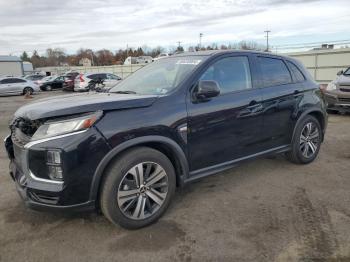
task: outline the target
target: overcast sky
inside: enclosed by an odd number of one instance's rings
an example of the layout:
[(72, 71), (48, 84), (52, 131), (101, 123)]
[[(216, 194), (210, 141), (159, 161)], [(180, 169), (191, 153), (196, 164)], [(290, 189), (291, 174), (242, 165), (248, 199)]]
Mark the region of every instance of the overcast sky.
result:
[(270, 41), (272, 45), (278, 46), (282, 49), (282, 45), (288, 44), (342, 40), (350, 40), (350, 0), (344, 0), (203, 0), (151, 0), (145, 1), (135, 0), (0, 0), (0, 54), (12, 54), (17, 55), (22, 51), (38, 50), (42, 52), (49, 47), (63, 47), (67, 53), (73, 53), (80, 48), (91, 48), (95, 50), (106, 48), (114, 51), (120, 48), (141, 46), (146, 45), (153, 47), (160, 45), (166, 47), (177, 46), (176, 41), (181, 41), (185, 47), (198, 44), (200, 31), (204, 34), (203, 39), (204, 44), (237, 42), (241, 40), (253, 40), (261, 44), (265, 43), (264, 32), (267, 28), (272, 31)]

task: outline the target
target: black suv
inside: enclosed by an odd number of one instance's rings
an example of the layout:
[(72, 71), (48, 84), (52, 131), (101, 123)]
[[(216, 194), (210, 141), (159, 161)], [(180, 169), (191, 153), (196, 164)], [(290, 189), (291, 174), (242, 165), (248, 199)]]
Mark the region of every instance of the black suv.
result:
[(100, 209), (109, 220), (128, 228), (138, 228), (154, 222), (164, 213), (175, 193), (175, 188), (189, 182), (227, 169), (242, 161), (270, 154), (283, 153), (294, 163), (305, 164), (312, 162), (318, 154), (327, 124), (326, 106), (319, 88), (302, 65), (296, 60), (267, 53), (235, 51), (205, 51), (193, 53), (185, 53), (162, 59), (148, 65), (137, 71), (106, 93), (87, 93), (48, 98), (24, 106), (17, 110), (10, 126), (11, 135), (4, 141), (11, 161), (10, 172), (20, 194), (28, 206), (39, 209), (74, 210)]

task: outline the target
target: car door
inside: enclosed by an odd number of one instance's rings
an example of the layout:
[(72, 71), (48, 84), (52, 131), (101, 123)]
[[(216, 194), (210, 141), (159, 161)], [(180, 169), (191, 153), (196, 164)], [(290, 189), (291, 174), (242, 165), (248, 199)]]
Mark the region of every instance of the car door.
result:
[(58, 77), (53, 81), (53, 88), (57, 89), (58, 88), (62, 88), (63, 83), (64, 81), (64, 77), (62, 76)]
[(25, 86), (26, 81), (22, 79), (16, 78), (9, 78), (8, 80), (9, 84), (8, 89), (9, 87), (9, 93), (15, 93), (17, 94), (22, 93)]
[(263, 103), (264, 116), (263, 127), (264, 149), (270, 149), (286, 145), (290, 143), (291, 135), (293, 131), (293, 123), (295, 115), (298, 111), (298, 105), (302, 98), (304, 89), (303, 84), (297, 83), (293, 80), (291, 73), (284, 59), (278, 57), (266, 56), (258, 56), (257, 59), (261, 75), (261, 85), (263, 93)]
[(0, 82), (0, 94), (6, 94), (10, 93), (11, 89), (11, 84), (8, 78), (6, 79), (2, 79)]
[(221, 57), (212, 62), (201, 75), (197, 80), (213, 80), (218, 83), (221, 91), (219, 96), (215, 97), (208, 101), (197, 102), (193, 98), (193, 94), (196, 90), (196, 86), (187, 102), (188, 116), (188, 150), (190, 161), (190, 169), (194, 174), (211, 166), (221, 164), (256, 153), (259, 149), (259, 142), (261, 138), (262, 119), (261, 110), (261, 102), (262, 98), (260, 89), (256, 87), (254, 76), (256, 71), (254, 66), (250, 62), (250, 54), (245, 55), (229, 56)]

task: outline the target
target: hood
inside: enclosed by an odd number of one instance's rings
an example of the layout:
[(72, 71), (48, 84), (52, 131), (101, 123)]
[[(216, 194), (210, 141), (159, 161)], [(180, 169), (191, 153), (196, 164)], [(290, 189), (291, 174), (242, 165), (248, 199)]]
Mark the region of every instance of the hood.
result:
[(350, 74), (349, 76), (347, 75), (340, 75), (340, 77), (339, 75), (335, 81), (336, 84), (339, 85), (350, 85)]
[(149, 95), (119, 94), (107, 93), (84, 93), (82, 94), (75, 94), (59, 96), (41, 99), (21, 107), (15, 112), (15, 118), (21, 117), (32, 120), (61, 116), (97, 111), (98, 110), (113, 110), (133, 108), (146, 107), (152, 105), (157, 98), (157, 96)]

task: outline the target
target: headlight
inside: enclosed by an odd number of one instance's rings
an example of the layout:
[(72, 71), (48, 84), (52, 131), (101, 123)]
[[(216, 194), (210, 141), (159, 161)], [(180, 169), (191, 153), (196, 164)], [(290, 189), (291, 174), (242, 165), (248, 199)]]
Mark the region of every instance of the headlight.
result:
[(333, 83), (335, 82), (331, 82), (327, 85), (326, 89), (327, 91), (331, 91), (337, 89), (337, 86)]
[(99, 111), (92, 114), (88, 114), (73, 118), (66, 118), (59, 120), (51, 120), (46, 122), (37, 129), (32, 138), (34, 140), (36, 140), (55, 136), (63, 134), (71, 133), (73, 132), (90, 128), (102, 115), (102, 111)]

